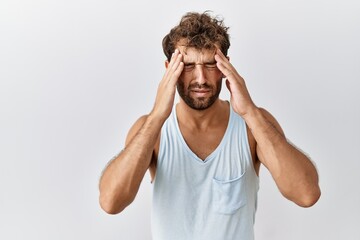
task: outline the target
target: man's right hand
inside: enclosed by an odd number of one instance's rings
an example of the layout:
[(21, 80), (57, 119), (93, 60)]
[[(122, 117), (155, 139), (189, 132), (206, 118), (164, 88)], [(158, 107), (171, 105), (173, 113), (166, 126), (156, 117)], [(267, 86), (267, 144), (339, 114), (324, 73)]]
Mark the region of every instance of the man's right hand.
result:
[(171, 58), (170, 62), (166, 63), (167, 67), (166, 71), (158, 87), (157, 94), (154, 107), (150, 114), (150, 115), (163, 121), (167, 119), (171, 112), (174, 102), (175, 93), (176, 89), (176, 84), (183, 70), (184, 64), (182, 61), (182, 56), (178, 49), (176, 49)]

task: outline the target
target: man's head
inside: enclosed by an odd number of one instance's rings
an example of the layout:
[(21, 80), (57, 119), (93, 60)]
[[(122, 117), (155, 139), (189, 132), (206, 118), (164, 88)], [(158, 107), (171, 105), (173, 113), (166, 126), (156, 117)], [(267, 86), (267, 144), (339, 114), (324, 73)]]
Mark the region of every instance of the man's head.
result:
[(198, 50), (213, 50), (219, 48), (226, 56), (228, 50), (230, 46), (229, 36), (227, 32), (228, 27), (224, 26), (223, 21), (214, 17), (210, 16), (208, 12), (201, 13), (203, 14), (191, 12), (183, 16), (178, 25), (171, 29), (170, 33), (165, 36), (162, 43), (164, 52), (169, 62), (172, 54), (178, 46), (183, 46), (186, 48), (194, 48)]
[(163, 46), (164, 52), (167, 57), (167, 66), (170, 61), (172, 53), (178, 48), (183, 57), (184, 69), (177, 83), (177, 90), (182, 100), (190, 107), (197, 110), (203, 110), (209, 108), (218, 99), (221, 89), (223, 75), (216, 65), (214, 56), (218, 47), (225, 55), (230, 45), (229, 38), (227, 31), (229, 29), (223, 25), (223, 21), (212, 17), (206, 12), (202, 14), (196, 13), (188, 13), (181, 19), (180, 24), (172, 29), (169, 34), (164, 37), (163, 42)]

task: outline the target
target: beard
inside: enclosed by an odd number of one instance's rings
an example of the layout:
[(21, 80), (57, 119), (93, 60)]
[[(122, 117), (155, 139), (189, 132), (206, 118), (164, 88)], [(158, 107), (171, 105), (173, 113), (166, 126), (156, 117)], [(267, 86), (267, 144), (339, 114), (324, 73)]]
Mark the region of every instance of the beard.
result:
[[(179, 79), (177, 83), (177, 90), (179, 94), (179, 95), (189, 107), (195, 110), (204, 110), (208, 108), (213, 105), (213, 104), (218, 98), (221, 90), (222, 82), (220, 78), (219, 82), (218, 80), (216, 85), (208, 85), (207, 83), (203, 84), (199, 84), (197, 83), (190, 85), (186, 88), (185, 89), (184, 82)], [(190, 95), (191, 93), (194, 89), (203, 90), (209, 91), (212, 95), (208, 97), (199, 97), (195, 98)]]

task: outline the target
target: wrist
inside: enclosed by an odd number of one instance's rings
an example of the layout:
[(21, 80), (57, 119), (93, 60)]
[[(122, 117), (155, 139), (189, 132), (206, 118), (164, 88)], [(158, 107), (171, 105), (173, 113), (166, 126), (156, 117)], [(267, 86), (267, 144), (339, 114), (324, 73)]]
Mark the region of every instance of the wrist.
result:
[(260, 108), (254, 105), (253, 107), (249, 108), (246, 112), (242, 117), (244, 119), (248, 126), (253, 126), (257, 121), (258, 123), (259, 119), (263, 118), (263, 116)]
[(249, 107), (244, 111), (243, 112), (241, 115), (242, 117), (245, 121), (250, 120), (257, 117), (260, 113), (261, 115), (261, 109), (254, 104), (253, 105)]
[(150, 113), (147, 118), (146, 123), (150, 125), (150, 126), (159, 127), (161, 128), (165, 121), (166, 121), (167, 117), (165, 119), (164, 115), (158, 114), (157, 114), (153, 111), (151, 112)]

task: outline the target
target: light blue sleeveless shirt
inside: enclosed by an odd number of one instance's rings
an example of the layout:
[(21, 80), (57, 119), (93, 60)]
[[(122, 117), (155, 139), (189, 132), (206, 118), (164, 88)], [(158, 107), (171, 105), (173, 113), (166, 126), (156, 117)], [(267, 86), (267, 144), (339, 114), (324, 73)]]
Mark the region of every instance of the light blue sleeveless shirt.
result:
[(162, 128), (156, 174), (153, 191), (152, 228), (153, 240), (254, 240), (254, 224), (257, 201), (257, 194), (259, 186), (259, 180), (254, 169), (248, 142), (246, 125), (244, 120), (232, 110), (230, 105), (230, 116), (226, 131), (218, 147), (203, 161), (194, 154), (186, 143), (179, 129), (175, 107)]

